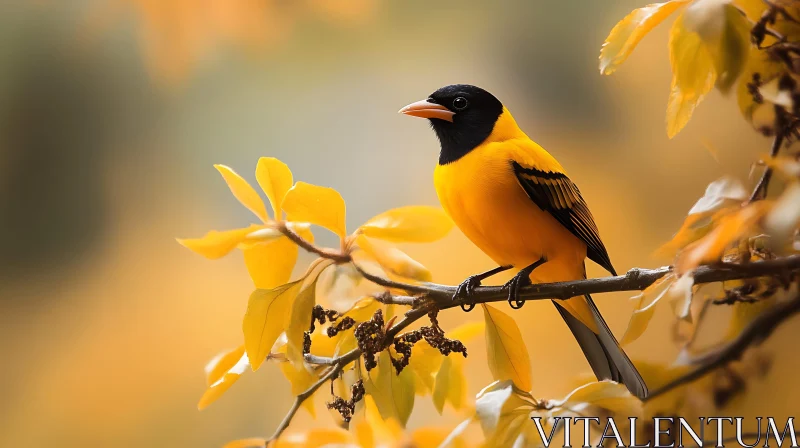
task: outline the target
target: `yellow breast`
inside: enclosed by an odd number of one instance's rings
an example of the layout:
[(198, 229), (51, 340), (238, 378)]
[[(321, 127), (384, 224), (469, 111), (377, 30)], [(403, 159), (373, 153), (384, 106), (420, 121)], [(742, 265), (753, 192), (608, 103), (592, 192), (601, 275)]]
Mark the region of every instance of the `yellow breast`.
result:
[(547, 152), (522, 134), (522, 138), (485, 142), (457, 161), (444, 165), (437, 166), (434, 177), (436, 190), (442, 206), (466, 236), (499, 265), (512, 265), (520, 269), (545, 256), (548, 262), (536, 270), (531, 277), (535, 281), (544, 282), (580, 279), (583, 275), (583, 262), (586, 255), (586, 246), (548, 213), (538, 208), (527, 195), (518, 182), (511, 163), (516, 160), (528, 166), (561, 170), (560, 166)]

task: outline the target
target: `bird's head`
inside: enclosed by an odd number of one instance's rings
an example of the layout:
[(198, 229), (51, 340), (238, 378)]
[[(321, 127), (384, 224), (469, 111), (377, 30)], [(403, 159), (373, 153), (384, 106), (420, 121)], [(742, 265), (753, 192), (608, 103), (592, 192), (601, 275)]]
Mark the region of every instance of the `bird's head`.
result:
[(476, 86), (459, 84), (443, 87), (432, 93), (427, 99), (410, 104), (398, 112), (408, 115), (428, 119), (441, 144), (441, 150), (439, 163), (443, 165), (457, 160), (485, 141), (492, 133), (499, 118), (504, 112), (503, 104), (490, 93)]

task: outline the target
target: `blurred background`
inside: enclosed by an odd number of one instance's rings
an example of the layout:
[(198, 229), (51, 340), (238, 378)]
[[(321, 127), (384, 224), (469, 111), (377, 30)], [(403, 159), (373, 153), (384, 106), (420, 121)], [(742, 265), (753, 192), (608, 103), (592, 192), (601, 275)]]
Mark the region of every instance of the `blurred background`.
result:
[[(218, 352), (241, 344), (241, 319), (252, 284), (238, 252), (213, 263), (179, 246), (173, 238), (199, 236), (208, 230), (243, 227), (253, 216), (236, 202), (211, 164), (226, 163), (250, 180), (259, 156), (275, 156), (290, 165), (297, 180), (333, 187), (347, 199), (350, 230), (384, 209), (411, 204), (438, 204), (431, 179), (439, 145), (424, 122), (397, 115), (397, 109), (449, 83), (472, 83), (492, 91), (512, 110), (521, 126), (564, 164), (588, 200), (618, 271), (669, 263), (651, 254), (670, 238), (707, 184), (725, 173), (747, 180), (751, 162), (768, 151), (769, 141), (753, 132), (737, 111), (734, 101), (713, 91), (685, 130), (669, 142), (663, 122), (670, 78), (665, 25), (648, 36), (621, 70), (611, 78), (598, 75), (597, 58), (601, 43), (616, 22), (644, 2), (417, 0), (84, 0), (62, 1), (0, 1), (0, 349), (0, 446), (216, 447), (234, 438), (270, 435), (292, 399), (278, 368), (269, 365), (245, 376), (223, 398), (202, 413), (195, 406), (205, 387), (203, 365)], [(560, 397), (573, 388), (572, 376), (589, 369), (551, 304), (540, 302), (514, 313), (531, 350), (536, 397)], [(433, 271), (435, 281), (453, 284), (493, 263), (456, 231), (441, 243), (403, 247)], [(800, 389), (785, 386), (799, 362), (793, 357), (776, 357), (771, 373), (731, 415), (783, 415), (800, 397)], [(671, 309), (661, 306), (647, 334), (627, 349), (634, 359), (669, 363), (677, 353), (671, 342)], [(613, 330), (621, 337), (632, 308), (628, 293), (603, 296), (597, 301)], [(482, 339), (470, 344), (469, 394), (490, 383)], [(461, 418), (451, 413), (438, 417), (428, 398), (419, 400), (409, 425), (451, 425)], [(316, 423), (303, 414), (291, 429), (332, 424), (319, 399)], [(781, 328), (766, 346), (775, 353), (790, 344), (792, 329)], [(445, 329), (482, 316), (452, 311), (440, 317)], [(724, 332), (725, 309), (712, 316)], [(589, 275), (603, 275), (594, 265)]]

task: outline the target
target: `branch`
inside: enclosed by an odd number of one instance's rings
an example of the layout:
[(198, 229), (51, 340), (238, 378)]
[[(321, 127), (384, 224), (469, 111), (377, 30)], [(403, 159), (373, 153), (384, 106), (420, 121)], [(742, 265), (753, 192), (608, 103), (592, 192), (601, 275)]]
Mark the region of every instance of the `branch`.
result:
[(750, 347), (759, 344), (773, 333), (777, 327), (800, 311), (800, 294), (796, 294), (791, 300), (777, 304), (756, 318), (732, 341), (720, 347), (689, 360), (689, 364), (698, 365), (696, 369), (678, 378), (655, 390), (650, 392), (646, 400), (649, 400), (664, 394), (678, 387), (698, 379), (717, 368), (736, 360)]
[[(751, 196), (750, 203), (766, 197), (769, 183), (773, 173), (772, 167), (767, 166), (764, 171)], [(771, 149), (770, 157), (774, 159), (778, 154), (785, 137), (784, 130), (780, 129), (776, 129), (776, 132)]]
[(350, 262), (352, 259), (348, 253), (337, 251), (319, 247), (310, 242), (288, 227), (285, 222), (281, 221), (276, 224), (276, 229), (297, 245), (307, 251), (318, 255), (323, 258), (330, 259), (338, 263), (343, 263)]
[[(659, 279), (672, 272), (671, 266), (655, 269), (632, 269), (622, 276), (598, 278), (564, 282), (535, 284), (522, 288), (519, 297), (524, 300), (565, 299), (581, 295), (625, 291), (642, 291)], [(800, 270), (800, 254), (783, 258), (740, 264), (721, 264), (702, 266), (696, 269), (693, 274), (695, 284), (701, 284), (752, 278)], [(452, 300), (456, 287), (430, 283), (414, 284), (407, 284), (379, 277), (368, 273), (356, 266), (357, 270), (369, 281), (388, 288), (404, 290), (410, 293), (421, 294), (434, 301), (440, 310), (451, 308), (464, 303), (465, 299)], [(468, 299), (470, 303), (489, 303), (507, 300), (507, 291), (497, 286), (484, 287), (480, 286)], [(389, 298), (382, 299), (384, 303), (409, 305), (409, 299), (404, 297), (396, 302)]]

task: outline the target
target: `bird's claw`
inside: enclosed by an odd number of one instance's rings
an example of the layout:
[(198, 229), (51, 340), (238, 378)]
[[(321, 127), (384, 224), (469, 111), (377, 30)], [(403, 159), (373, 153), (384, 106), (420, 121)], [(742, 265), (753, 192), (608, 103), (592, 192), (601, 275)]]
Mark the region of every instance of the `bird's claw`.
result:
[(465, 280), (457, 287), (452, 299), (454, 302), (462, 298), (464, 299), (464, 303), (459, 304), (463, 311), (468, 312), (475, 308), (475, 303), (468, 302), (468, 300), (474, 293), (475, 288), (481, 285), (481, 279), (476, 275), (472, 275)]
[(522, 287), (532, 284), (529, 277), (529, 273), (524, 270), (518, 273), (509, 281), (503, 285), (502, 289), (508, 289), (508, 300), (509, 306), (513, 309), (519, 309), (524, 305), (525, 301), (519, 298), (519, 292)]

